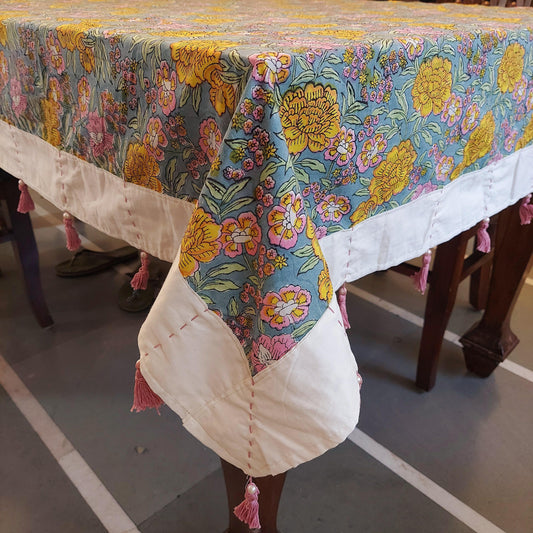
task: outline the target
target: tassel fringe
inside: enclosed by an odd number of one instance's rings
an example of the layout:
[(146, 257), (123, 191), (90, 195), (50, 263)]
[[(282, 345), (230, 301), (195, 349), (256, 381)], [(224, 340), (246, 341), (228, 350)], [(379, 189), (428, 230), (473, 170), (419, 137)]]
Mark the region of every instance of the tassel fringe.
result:
[(33, 201), (30, 195), (27, 185), (21, 180), (19, 180), (18, 187), (20, 192), (19, 203), (18, 201), (17, 212), (25, 214), (34, 210), (35, 206)]
[(252, 529), (260, 529), (259, 510), (259, 504), (258, 500), (259, 490), (257, 486), (253, 482), (252, 477), (250, 477), (245, 490), (244, 499), (238, 506), (234, 508), (234, 513), (237, 518), (246, 524)]
[(532, 197), (531, 193), (522, 200), (519, 210), (520, 221), (521, 225), (525, 225), (530, 224), (533, 219), (533, 204), (530, 203)]
[(77, 231), (73, 224), (73, 218), (70, 214), (65, 212), (63, 215), (63, 220), (65, 228), (66, 236), (66, 246), (69, 251), (74, 251), (78, 250), (81, 246), (81, 241)]
[(140, 369), (140, 361), (136, 361), (136, 366), (134, 392), (134, 400), (130, 412), (141, 412), (147, 409), (153, 408), (157, 410), (158, 414), (160, 414), (159, 409), (164, 403), (158, 395), (154, 393), (142, 375)]
[(416, 289), (423, 294), (424, 294), (427, 287), (427, 281), (429, 272), (429, 268), (431, 260), (431, 250), (428, 250), (423, 257), (423, 263), (421, 268), (418, 272), (411, 276), (413, 280)]
[(141, 252), (140, 256), (141, 260), (141, 266), (132, 279), (130, 283), (132, 288), (135, 290), (145, 290), (148, 286), (150, 257), (146, 252)]
[(481, 252), (486, 253), (490, 252), (491, 248), (491, 241), (490, 236), (487, 231), (489, 224), (490, 220), (486, 217), (481, 223), (477, 231), (476, 237), (477, 239), (477, 245), (476, 249)]
[(350, 325), (346, 308), (346, 297), (347, 289), (344, 283), (343, 286), (338, 290), (337, 294), (338, 302), (343, 322), (344, 328), (349, 330), (352, 326)]

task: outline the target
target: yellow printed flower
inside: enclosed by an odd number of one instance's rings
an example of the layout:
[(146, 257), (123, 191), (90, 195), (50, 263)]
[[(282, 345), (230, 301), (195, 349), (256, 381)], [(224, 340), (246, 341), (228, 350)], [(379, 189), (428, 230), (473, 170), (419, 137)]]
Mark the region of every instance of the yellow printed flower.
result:
[(314, 226), (311, 220), (308, 217), (306, 228), (306, 236), (310, 239), (314, 253), (322, 262), (324, 266), (323, 270), (320, 273), (318, 279), (318, 288), (319, 298), (328, 302), (330, 301), (333, 295), (333, 287), (332, 285), (328, 267), (324, 256), (316, 235)]
[(224, 82), (223, 81), (221, 76), (222, 68), (220, 64), (212, 65), (205, 71), (205, 80), (211, 85), (210, 94), (210, 100), (214, 108), (220, 116), (228, 109), (232, 113), (235, 109), (235, 91), (232, 85)]
[(61, 145), (61, 135), (59, 129), (60, 124), (59, 115), (61, 107), (59, 103), (52, 99), (41, 99), (41, 106), (43, 125), (43, 139), (52, 145), (57, 147)]
[(80, 50), (84, 48), (83, 39), (85, 38), (87, 30), (98, 27), (102, 25), (95, 21), (88, 20), (78, 23), (73, 23), (63, 24), (57, 27), (57, 36), (62, 47), (67, 49), (72, 52), (77, 49)]
[(378, 204), (381, 204), (390, 200), (392, 196), (401, 192), (409, 183), (410, 174), (413, 169), (417, 154), (410, 140), (406, 140), (401, 142), (398, 146), (394, 146), (385, 159), (376, 168), (369, 186), (369, 190), (371, 197), (376, 197)]
[(212, 44), (200, 43), (177, 42), (171, 44), (171, 57), (176, 63), (176, 71), (180, 82), (185, 83), (193, 88), (205, 81), (207, 69), (211, 66), (216, 65), (220, 67), (218, 63), (222, 51)]
[(416, 110), (424, 117), (428, 116), (432, 112), (436, 115), (440, 114), (444, 107), (445, 102), (450, 98), (451, 94), (452, 79), (451, 70), (452, 63), (447, 59), (436, 56), (430, 60), (423, 62), (415, 80), (412, 91), (413, 105)]
[(194, 213), (183, 238), (180, 253), (179, 266), (181, 274), (185, 277), (191, 276), (198, 268), (200, 263), (206, 263), (211, 261), (219, 254), (221, 246), (219, 239), (221, 232), (221, 226), (215, 222), (209, 213), (205, 212), (202, 208), (197, 208)]
[(356, 225), (369, 217), (370, 213), (376, 209), (380, 204), (380, 203), (376, 197), (371, 197), (366, 201), (361, 203), (350, 217), (352, 225)]
[(281, 123), (290, 154), (298, 154), (307, 148), (313, 152), (319, 152), (329, 146), (330, 140), (340, 132), (340, 112), (337, 100), (337, 90), (328, 86), (316, 85), (310, 82), (306, 85), (305, 89), (299, 88), (286, 92), (282, 101), (279, 112)]
[(482, 119), (479, 125), (472, 133), (465, 146), (463, 160), (454, 170), (450, 178), (452, 180), (456, 179), (465, 168), (471, 165), (484, 156), (490, 151), (494, 139), (495, 129), (495, 119), (491, 110)]
[(523, 136), (519, 139), (516, 145), (516, 150), (518, 150), (524, 147), (528, 144), (533, 140), (533, 116), (525, 128)]
[(159, 172), (159, 167), (155, 158), (147, 149), (143, 144), (135, 143), (131, 143), (128, 147), (126, 159), (124, 166), (124, 175), (127, 181), (160, 192), (162, 191), (162, 185), (158, 178)]
[(502, 93), (508, 92), (512, 92), (517, 82), (521, 80), (524, 64), (524, 55), (525, 51), (522, 45), (517, 43), (513, 43), (506, 49), (498, 70), (497, 84)]

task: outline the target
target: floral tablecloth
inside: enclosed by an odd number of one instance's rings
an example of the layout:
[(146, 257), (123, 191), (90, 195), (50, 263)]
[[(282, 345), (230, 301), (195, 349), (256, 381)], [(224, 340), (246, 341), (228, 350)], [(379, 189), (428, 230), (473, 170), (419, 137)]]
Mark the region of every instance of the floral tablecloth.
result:
[(300, 0), (259, 2), (208, 0), (201, 3), (89, 0), (82, 2), (4, 0), (0, 9), (0, 165), (73, 215), (160, 257), (171, 260), (178, 254), (168, 279), (141, 332), (141, 371), (152, 388), (180, 415), (188, 429), (220, 455), (254, 475), (279, 472), (315, 456), (343, 440), (357, 422), (359, 404), (357, 371), (333, 293), (343, 282), (418, 255), (518, 200), (533, 189), (531, 144), (533, 140), (533, 10), (393, 2)]

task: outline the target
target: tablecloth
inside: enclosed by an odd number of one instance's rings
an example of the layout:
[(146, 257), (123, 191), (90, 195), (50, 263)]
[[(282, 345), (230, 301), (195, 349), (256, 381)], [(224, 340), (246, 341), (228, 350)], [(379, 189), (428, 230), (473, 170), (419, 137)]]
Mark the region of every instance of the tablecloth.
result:
[(140, 369), (148, 384), (182, 419), (186, 428), (221, 456), (252, 475), (276, 474), (321, 454), (344, 439), (356, 425), (359, 409), (359, 378), (334, 292), (345, 282), (419, 255), (516, 201), (533, 189), (533, 44), (533, 11), (456, 5), (334, 0), (249, 2), (208, 0), (201, 3), (87, 0), (83, 2), (6, 1), (0, 9), (0, 165), (61, 208), (108, 233), (175, 264), (139, 335)]

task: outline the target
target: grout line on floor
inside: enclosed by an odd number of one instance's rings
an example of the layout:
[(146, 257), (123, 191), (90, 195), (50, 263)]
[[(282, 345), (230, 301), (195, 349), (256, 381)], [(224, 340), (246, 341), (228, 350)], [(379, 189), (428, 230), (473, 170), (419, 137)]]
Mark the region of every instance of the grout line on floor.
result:
[[(424, 326), (424, 319), (409, 311), (388, 301), (374, 295), (347, 282), (346, 287), (348, 292), (384, 310), (421, 328)], [(497, 368), (501, 368), (513, 373), (518, 376), (528, 381), (533, 382), (533, 371), (523, 366), (508, 360), (506, 360), (499, 364)], [(463, 347), (459, 341), (460, 336), (446, 329), (444, 335), (444, 339), (460, 347)]]
[(140, 533), (134, 523), (120, 506), (82, 457), (36, 399), (4, 358), (0, 354), (0, 383), (22, 414), (53, 456), (89, 506), (109, 533)]
[(504, 533), (504, 531), (491, 522), (417, 470), (360, 430), (356, 428), (348, 437), (352, 442), (434, 502), (465, 524), (477, 533)]

